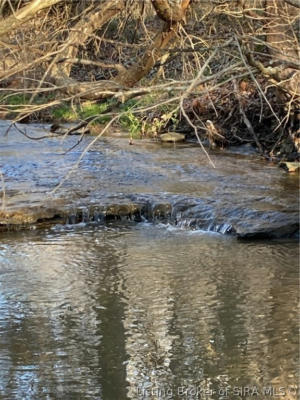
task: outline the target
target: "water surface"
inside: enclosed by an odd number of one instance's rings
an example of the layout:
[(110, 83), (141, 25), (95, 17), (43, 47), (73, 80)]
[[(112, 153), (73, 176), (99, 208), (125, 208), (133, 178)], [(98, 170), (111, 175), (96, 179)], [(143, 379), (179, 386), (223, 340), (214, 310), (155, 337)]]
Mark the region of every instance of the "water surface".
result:
[[(64, 222), (98, 221), (105, 216), (120, 218), (120, 213), (130, 218), (135, 213), (136, 220), (142, 217), (150, 221), (156, 218), (189, 228), (196, 228), (236, 234), (242, 237), (262, 236), (267, 237), (291, 236), (297, 231), (299, 215), (298, 175), (288, 173), (254, 155), (237, 155), (226, 151), (210, 152), (215, 165), (214, 169), (199, 146), (188, 144), (163, 146), (156, 142), (136, 141), (131, 147), (126, 139), (102, 138), (92, 145), (81, 160), (82, 152), (90, 145), (94, 138), (86, 135), (76, 147), (78, 137), (56, 137), (40, 140), (29, 140), (13, 128), (5, 135), (9, 122), (0, 121), (0, 168), (5, 184), (5, 197), (0, 184), (0, 230), (16, 229), (22, 224), (32, 225), (45, 222), (54, 223), (59, 219)], [(48, 126), (30, 124), (18, 126), (36, 139), (45, 136)], [(120, 212), (119, 206), (124, 207), (126, 211)]]
[[(226, 236), (198, 231), (192, 232), (154, 224), (95, 226), (79, 225), (65, 227), (57, 226), (50, 230), (0, 234), (0, 398), (9, 400), (78, 399), (96, 400), (155, 399), (296, 399), (298, 348), (297, 313), (298, 295), (298, 247), (295, 241), (242, 243)], [(285, 396), (277, 397), (280, 388), (284, 388)], [(272, 388), (272, 394), (265, 388)]]

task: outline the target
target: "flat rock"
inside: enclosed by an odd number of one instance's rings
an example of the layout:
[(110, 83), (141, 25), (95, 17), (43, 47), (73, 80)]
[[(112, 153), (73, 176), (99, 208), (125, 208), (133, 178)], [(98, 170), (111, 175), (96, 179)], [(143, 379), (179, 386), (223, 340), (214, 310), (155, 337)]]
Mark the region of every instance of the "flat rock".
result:
[(242, 221), (235, 226), (236, 235), (240, 239), (273, 239), (293, 237), (299, 232), (299, 218), (297, 214), (294, 213), (290, 215), (286, 214), (279, 214), (275, 215), (273, 220), (267, 220), (247, 221)]
[(295, 172), (299, 172), (300, 170), (300, 163), (298, 162), (281, 162), (278, 166), (284, 169), (288, 172), (291, 173)]
[(185, 135), (180, 133), (174, 132), (169, 132), (160, 135), (160, 140), (163, 142), (171, 142), (175, 143), (176, 142), (180, 142), (185, 140)]
[[(277, 166), (252, 158), (220, 154), (215, 158), (216, 168), (210, 166), (205, 155), (198, 147), (176, 146), (165, 148), (154, 143), (139, 141), (139, 145), (128, 147), (128, 140), (107, 138), (96, 141), (82, 159), (82, 153), (94, 139), (86, 134), (80, 142), (76, 137), (64, 137), (47, 136), (44, 140), (30, 140), (12, 126), (9, 135), (5, 134), (11, 122), (0, 121), (1, 167), (5, 187), (0, 183), (0, 231), (49, 227), (57, 224), (104, 223), (116, 220), (138, 222), (145, 221), (171, 224), (183, 229), (202, 230), (230, 234), (241, 239), (261, 239), (297, 236), (299, 221), (299, 209), (298, 180), (296, 174), (281, 174)], [(31, 124), (20, 128), (29, 130), (32, 137), (40, 138), (51, 127), (38, 124)], [(169, 132), (161, 137), (171, 140), (185, 135)]]

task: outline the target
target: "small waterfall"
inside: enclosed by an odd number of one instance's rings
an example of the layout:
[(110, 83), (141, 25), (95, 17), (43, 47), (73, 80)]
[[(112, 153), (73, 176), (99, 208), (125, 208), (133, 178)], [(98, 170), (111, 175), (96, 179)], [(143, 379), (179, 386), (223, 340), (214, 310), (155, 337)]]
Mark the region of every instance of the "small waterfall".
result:
[(234, 230), (231, 224), (229, 223), (225, 223), (219, 224), (211, 223), (208, 228), (207, 230), (213, 232), (217, 232), (223, 234), (230, 234), (234, 232)]
[(186, 204), (186, 208), (182, 211), (183, 205), (174, 205), (170, 202), (164, 202), (150, 201), (147, 198), (147, 201), (141, 201), (137, 204), (112, 204), (105, 207), (98, 206), (84, 207), (80, 207), (76, 210), (72, 210), (68, 215), (66, 221), (66, 225), (71, 225), (83, 223), (104, 224), (110, 221), (133, 222), (148, 222), (156, 224), (163, 224), (176, 227), (187, 230), (199, 230), (213, 232), (217, 232), (223, 234), (231, 234), (236, 232), (229, 222), (220, 222), (220, 218), (217, 219), (210, 207), (204, 204), (202, 208), (200, 203), (196, 207), (193, 202), (190, 208)]

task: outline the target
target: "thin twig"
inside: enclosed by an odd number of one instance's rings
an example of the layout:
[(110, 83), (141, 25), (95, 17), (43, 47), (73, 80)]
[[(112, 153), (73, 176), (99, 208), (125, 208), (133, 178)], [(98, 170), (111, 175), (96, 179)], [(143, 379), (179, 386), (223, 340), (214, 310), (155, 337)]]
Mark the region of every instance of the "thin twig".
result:
[(241, 58), (251, 77), (258, 89), (261, 94), (269, 107), (272, 113), (280, 125), (281, 122), (279, 118), (275, 112), (272, 106), (268, 100), (262, 89), (260, 84), (259, 84), (247, 62), (241, 49), (241, 46), (235, 34), (235, 38), (236, 42)]
[(263, 154), (263, 149), (255, 132), (253, 127), (244, 110), (242, 104), (240, 96), (238, 89), (236, 80), (233, 80), (234, 87), (235, 91), (235, 94), (239, 104), (239, 110), (245, 124), (248, 130), (251, 134), (253, 137), (256, 144), (258, 148), (260, 153)]
[(6, 188), (5, 183), (4, 176), (1, 170), (0, 171), (0, 178), (2, 186), (2, 204), (1, 209), (4, 210), (6, 206)]
[(113, 123), (115, 121), (119, 118), (119, 115), (115, 116), (117, 117), (112, 118), (102, 130), (86, 147), (82, 152), (80, 156), (77, 161), (59, 183), (49, 194), (52, 195), (58, 190), (69, 177), (73, 174), (75, 170), (79, 165), (81, 161), (86, 154), (89, 150), (96, 142), (107, 130)]

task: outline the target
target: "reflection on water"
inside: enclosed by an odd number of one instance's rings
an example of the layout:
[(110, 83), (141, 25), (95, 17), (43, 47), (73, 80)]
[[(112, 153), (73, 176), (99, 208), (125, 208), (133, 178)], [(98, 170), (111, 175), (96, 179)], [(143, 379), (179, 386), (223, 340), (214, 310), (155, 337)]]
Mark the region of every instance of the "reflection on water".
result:
[(297, 324), (298, 282), (298, 250), (296, 242), (242, 243), (224, 237), (197, 232), (191, 233), (148, 225), (98, 228), (87, 227), (6, 235), (0, 241), (0, 399), (102, 399), (106, 400), (143, 399), (254, 399), (296, 399), (296, 374), (298, 343)]

